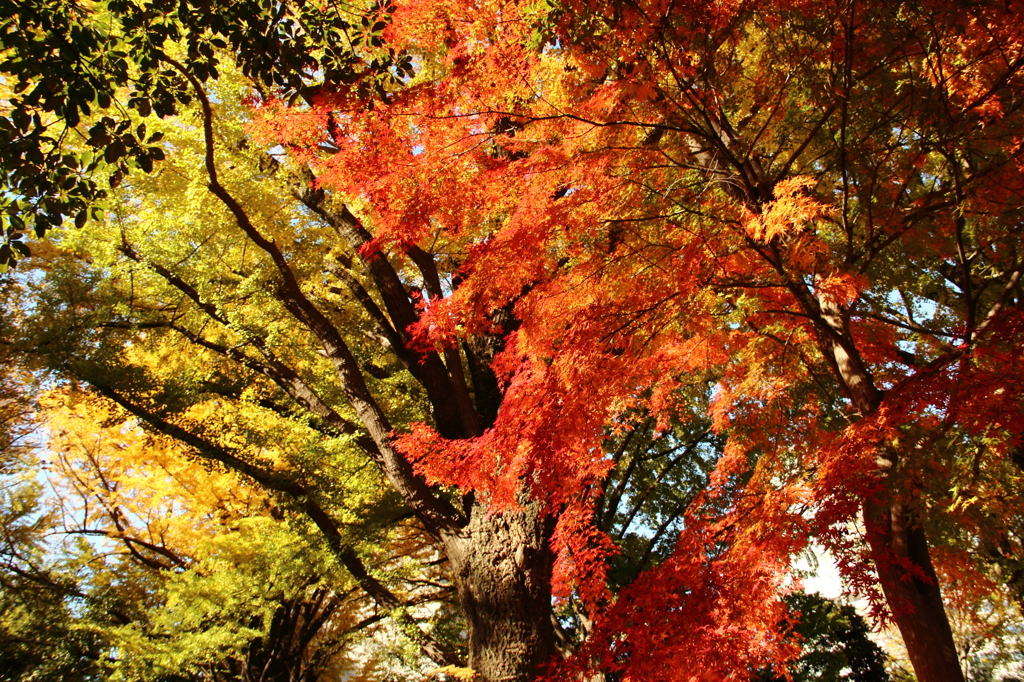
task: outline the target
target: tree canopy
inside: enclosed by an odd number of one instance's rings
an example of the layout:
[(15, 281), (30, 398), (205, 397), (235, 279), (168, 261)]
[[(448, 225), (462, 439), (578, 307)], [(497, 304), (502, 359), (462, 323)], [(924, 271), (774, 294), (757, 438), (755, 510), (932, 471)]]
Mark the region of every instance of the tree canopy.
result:
[[(224, 580), (261, 581), (259, 570), (288, 572), (290, 585), (231, 625), (267, 634), (282, 608), (314, 598), (338, 611), (323, 651), (380, 622), (440, 671), (487, 681), (549, 679), (743, 679), (802, 660), (790, 627), (793, 558), (816, 541), (836, 556), (847, 586), (897, 625), (919, 681), (964, 680), (949, 613), (994, 597), (1021, 602), (1022, 371), (1021, 240), (1024, 39), (1020, 4), (988, 2), (569, 0), (534, 2), (435, 0), (368, 4), (45, 1), (0, 5), (6, 96), (0, 143), (8, 274), (4, 349), (29, 380), (75, 395), (102, 413), (89, 438), (143, 438), (148, 445), (89, 459), (77, 498), (107, 500), (90, 508), (133, 569), (187, 592), (189, 572), (224, 550)], [(213, 501), (196, 499), (180, 521), (149, 522), (145, 488), (127, 481), (131, 502), (110, 496), (142, 466), (161, 466), (179, 483), (191, 476), (158, 463), (166, 447), (210, 468), (204, 486), (263, 499), (267, 509), (236, 529), (210, 531), (197, 521)], [(138, 614), (128, 621), (214, 643), (220, 616), (205, 611), (197, 625)], [(311, 553), (300, 577), (270, 543)], [(237, 637), (220, 653), (239, 662), (253, 637)], [(185, 538), (225, 532), (236, 540), (199, 544)], [(60, 416), (47, 417), (58, 447)], [(43, 240), (25, 246), (29, 223)]]

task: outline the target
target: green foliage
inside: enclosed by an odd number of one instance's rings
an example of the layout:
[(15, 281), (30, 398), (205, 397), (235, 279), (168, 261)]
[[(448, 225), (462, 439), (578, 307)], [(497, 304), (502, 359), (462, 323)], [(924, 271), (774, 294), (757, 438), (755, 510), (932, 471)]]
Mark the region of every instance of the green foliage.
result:
[[(793, 611), (796, 620), (790, 634), (799, 640), (802, 650), (800, 657), (790, 665), (788, 672), (794, 682), (889, 682), (889, 677), (885, 667), (885, 654), (868, 636), (868, 625), (852, 606), (834, 601), (813, 593), (796, 592), (786, 597), (786, 601)], [(780, 682), (787, 678), (763, 672), (758, 678), (764, 682)]]
[[(250, 659), (262, 658), (283, 669), (292, 664), (295, 674), (302, 674), (302, 657), (312, 655), (291, 638), (318, 636), (316, 627), (306, 635), (285, 629), (309, 627), (315, 618), (326, 620), (333, 616), (342, 602), (335, 596), (338, 588), (323, 577), (328, 573), (324, 560), (291, 532), (269, 518), (243, 519), (232, 532), (216, 536), (196, 547), (190, 569), (164, 577), (158, 600), (140, 617), (127, 624), (107, 629), (104, 636), (118, 650), (118, 659), (107, 664), (109, 680), (160, 680), (170, 676), (193, 678), (244, 670), (253, 663)], [(339, 629), (331, 636), (320, 636), (316, 651), (321, 667), (337, 650), (345, 629)], [(304, 621), (280, 623), (286, 611), (304, 609)], [(295, 655), (295, 661), (277, 660), (275, 655)]]
[(709, 420), (701, 414), (707, 403), (699, 395), (694, 397), (694, 414), (691, 420), (659, 433), (654, 418), (647, 418), (607, 444), (617, 463), (606, 484), (606, 491), (598, 504), (598, 521), (615, 541), (619, 550), (610, 560), (609, 578), (614, 590), (631, 583), (641, 571), (661, 563), (673, 550), (685, 513), (698, 495), (706, 488), (709, 475), (721, 451), (722, 438), (711, 432)]
[(191, 80), (202, 83), (219, 78), (222, 58), (267, 92), (291, 100), (312, 98), (323, 86), (350, 86), (364, 97), (410, 71), (410, 57), (382, 50), (381, 32), (387, 24), (390, 5), (348, 6), (345, 11), (321, 11), (311, 3), (269, 3), (256, 0), (233, 1), (117, 0), (85, 5), (68, 0), (3, 0), (0, 4), (0, 72), (7, 78), (9, 108), (0, 118), (0, 239), (0, 266), (6, 267), (29, 254), (25, 234), (32, 230), (38, 238), (71, 218), (77, 227), (99, 218), (110, 188), (117, 187), (133, 168), (148, 173), (165, 157), (166, 141), (139, 121), (153, 114), (162, 118), (174, 115), (194, 98)]

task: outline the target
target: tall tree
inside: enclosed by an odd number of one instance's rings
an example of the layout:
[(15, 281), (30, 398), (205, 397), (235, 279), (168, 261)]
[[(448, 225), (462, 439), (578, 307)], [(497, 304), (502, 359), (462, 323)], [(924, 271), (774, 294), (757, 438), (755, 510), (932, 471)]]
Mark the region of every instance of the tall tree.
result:
[[(1017, 8), (999, 5), (889, 7), (878, 3), (730, 4), (653, 3), (630, 6), (613, 3), (564, 4), (552, 12), (486, 5), (458, 24), (447, 2), (401, 7), (392, 34), (438, 56), (439, 67), (388, 110), (344, 120), (338, 154), (320, 162), (324, 184), (369, 198), (386, 244), (430, 238), (435, 230), (478, 240), (457, 292), (431, 307), (419, 330), (425, 338), (443, 342), (484, 323), (487, 310), (513, 301), (522, 323), (515, 337), (523, 359), (504, 404), (529, 396), (552, 411), (586, 393), (589, 407), (610, 406), (646, 386), (654, 412), (682, 374), (714, 366), (726, 372), (714, 405), (719, 427), (732, 429), (721, 471), (745, 469), (750, 453), (761, 451), (759, 482), (803, 471), (816, 507), (816, 532), (845, 553), (850, 578), (869, 582), (846, 529), (858, 507), (873, 568), (921, 680), (962, 679), (930, 552), (928, 534), (939, 532), (966, 486), (991, 505), (1018, 489), (1019, 477), (1005, 466), (1020, 439), (1018, 261), (1020, 39), (1013, 30)], [(488, 444), (533, 441), (535, 459), (521, 464), (584, 483), (594, 459), (562, 459), (565, 420), (532, 431), (538, 409), (509, 411)], [(449, 461), (460, 448), (423, 433), (406, 441), (436, 480), (464, 485), (485, 467), (453, 472)], [(295, 114), (322, 131), (345, 105), (326, 101), (321, 119)], [(376, 132), (373, 148), (349, 132), (365, 127)], [(782, 495), (768, 505), (782, 511), (795, 501)], [(463, 213), (443, 208), (464, 195)]]
[[(311, 5), (254, 7), (274, 59), (260, 63), (243, 15), (197, 25), (187, 4), (162, 8), (176, 18), (156, 28), (141, 7), (110, 3), (105, 14), (71, 13), (84, 26), (113, 17), (143, 75), (156, 68), (182, 107), (195, 100), (184, 126), (146, 121), (175, 153), (156, 176), (124, 183), (107, 224), (61, 238), (68, 255), (55, 258), (32, 324), (48, 366), (79, 379), (156, 429), (301, 505), (357, 581), (439, 665), (462, 665), (363, 564), (344, 536), (331, 448), (362, 451), (444, 555), (468, 627), (469, 666), (485, 680), (533, 680), (567, 633), (552, 611), (552, 596), (579, 601), (579, 635), (562, 670), (664, 680), (686, 670), (723, 678), (793, 654), (780, 635), (782, 571), (812, 532), (840, 554), (848, 578), (892, 611), (922, 681), (962, 680), (929, 546), (939, 538), (998, 537), (1005, 514), (971, 526), (974, 508), (994, 509), (1019, 496), (1020, 475), (1006, 465), (1022, 431), (1019, 255), (1021, 48), (1017, 5), (981, 2), (894, 6), (876, 2), (683, 3), (663, 1), (530, 4), (438, 0), (340, 11)], [(653, 470), (604, 453), (607, 435), (628, 433), (645, 414), (665, 433), (707, 398), (706, 382), (717, 382), (710, 411), (724, 450), (702, 494), (678, 498), (666, 521), (677, 542), (650, 571), (607, 580), (609, 501)], [(100, 118), (87, 142), (115, 164), (132, 144), (114, 139), (136, 126)], [(291, 419), (294, 441), (241, 416), (253, 404)], [(40, 74), (18, 73), (40, 98), (17, 106), (57, 112), (70, 129), (80, 122), (46, 100)], [(350, 40), (345, 54), (321, 52), (322, 16)], [(207, 89), (219, 54), (236, 61), (214, 97)], [(245, 77), (255, 78), (254, 113), (237, 106)], [(329, 54), (348, 66), (338, 73), (325, 66)], [(177, 358), (162, 367), (145, 356)]]

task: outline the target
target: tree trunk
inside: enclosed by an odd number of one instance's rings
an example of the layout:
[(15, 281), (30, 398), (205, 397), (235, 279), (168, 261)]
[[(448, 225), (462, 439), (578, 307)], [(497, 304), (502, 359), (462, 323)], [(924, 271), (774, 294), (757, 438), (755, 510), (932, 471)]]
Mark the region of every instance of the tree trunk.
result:
[[(924, 529), (916, 523), (904, 505), (888, 500), (865, 499), (862, 507), (868, 540), (881, 587), (902, 637), (919, 682), (964, 682), (937, 578), (930, 557)], [(861, 415), (869, 416), (881, 407), (884, 394), (877, 387), (850, 333), (848, 312), (828, 298), (815, 298), (804, 289), (793, 287), (793, 291), (809, 315), (816, 316), (820, 347), (834, 374)], [(894, 455), (880, 455), (876, 461), (886, 476), (891, 476), (897, 461)], [(910, 562), (920, 573), (909, 570), (902, 562)]]
[(530, 503), (524, 510), (490, 514), (484, 505), (477, 503), (473, 507), (469, 525), (444, 539), (460, 601), (468, 625), (469, 667), (476, 671), (483, 682), (532, 682), (555, 653), (551, 603), (551, 577), (553, 558), (549, 543), (554, 519), (540, 517), (537, 503)]
[[(881, 586), (905, 645), (917, 678), (921, 682), (964, 682), (949, 623), (942, 600), (940, 588), (930, 557), (925, 533), (902, 504), (870, 501), (864, 503), (864, 515), (868, 541)], [(911, 572), (898, 562), (902, 559), (909, 560), (923, 575)]]

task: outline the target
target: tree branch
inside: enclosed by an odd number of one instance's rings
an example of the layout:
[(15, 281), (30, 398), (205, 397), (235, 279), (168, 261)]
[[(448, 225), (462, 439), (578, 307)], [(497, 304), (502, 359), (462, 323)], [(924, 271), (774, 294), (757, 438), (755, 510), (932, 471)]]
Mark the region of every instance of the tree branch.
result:
[(421, 630), (412, 617), (404, 610), (405, 605), (379, 581), (370, 574), (356, 553), (343, 539), (335, 521), (314, 499), (310, 491), (284, 474), (268, 471), (249, 463), (232, 453), (130, 401), (108, 386), (96, 381), (89, 381), (99, 394), (114, 402), (131, 414), (145, 421), (158, 431), (179, 441), (194, 449), (203, 458), (220, 463), (252, 479), (267, 489), (285, 494), (297, 503), (318, 528), (337, 559), (345, 567), (360, 586), (381, 608), (390, 611), (405, 633), (417, 643), (428, 657), (441, 665), (460, 664), (460, 660), (446, 647)]
[(189, 80), (201, 105), (205, 145), (205, 163), (210, 191), (226, 206), (245, 235), (270, 257), (282, 279), (277, 292), (278, 297), (292, 315), (305, 326), (320, 342), (326, 356), (333, 364), (342, 389), (380, 451), (382, 470), (393, 486), (417, 514), (428, 530), (437, 534), (454, 530), (462, 524), (460, 514), (446, 501), (435, 496), (423, 480), (416, 476), (410, 463), (393, 447), (391, 440), (392, 426), (383, 411), (370, 393), (353, 355), (338, 331), (321, 311), (307, 298), (283, 254), (274, 242), (264, 237), (252, 223), (248, 215), (238, 202), (219, 182), (215, 160), (212, 107), (202, 85), (179, 63), (168, 57), (168, 62)]

